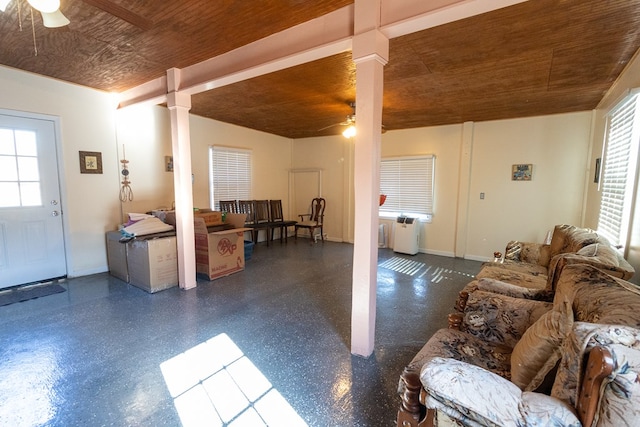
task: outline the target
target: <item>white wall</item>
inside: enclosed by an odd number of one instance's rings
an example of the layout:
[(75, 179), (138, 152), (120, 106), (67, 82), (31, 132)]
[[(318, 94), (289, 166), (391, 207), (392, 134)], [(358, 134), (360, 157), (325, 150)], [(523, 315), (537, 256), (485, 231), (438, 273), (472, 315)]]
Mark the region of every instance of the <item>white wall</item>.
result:
[[(353, 141), (340, 136), (297, 139), (293, 143), (292, 167), (296, 169), (322, 169), (322, 195), (326, 200), (326, 208), (324, 218), (324, 231), (330, 241), (353, 241), (353, 229), (350, 236), (347, 227), (349, 223), (344, 221), (345, 217), (352, 222), (352, 203), (349, 199), (348, 186), (353, 160)], [(303, 198), (309, 206), (312, 198), (317, 194), (303, 195), (296, 193), (295, 198)], [(306, 212), (295, 212), (295, 215), (305, 213)], [(300, 218), (294, 217), (292, 219), (298, 220)]]
[[(433, 223), (424, 225), (420, 246), (423, 252), (487, 260), (510, 239), (541, 241), (554, 224), (565, 222), (579, 224), (584, 214), (587, 226), (593, 209), (590, 165), (599, 148), (588, 149), (592, 131), (592, 113), (584, 112), (569, 114), (386, 132), (382, 137), (382, 157), (418, 154), (436, 154), (436, 191)], [(171, 154), (168, 111), (158, 106), (134, 107), (115, 113), (115, 102), (109, 94), (6, 68), (0, 66), (0, 82), (3, 88), (0, 108), (60, 116), (62, 141), (61, 171), (65, 198), (63, 203), (67, 236), (69, 275), (75, 276), (107, 270), (104, 231), (114, 230), (121, 221), (121, 212), (142, 211), (171, 205), (173, 198), (172, 173), (164, 171), (164, 156)], [(318, 168), (323, 169), (323, 195), (327, 200), (326, 232), (332, 241), (353, 241), (353, 194), (352, 181), (353, 143), (340, 136), (293, 140), (191, 116), (192, 157), (194, 178), (194, 206), (209, 207), (208, 172), (208, 147), (213, 144), (249, 148), (254, 152), (253, 198), (281, 199), (291, 219), (297, 214), (289, 209), (289, 169)], [(125, 144), (135, 202), (121, 207), (118, 197), (120, 182), (120, 159)], [(79, 150), (102, 152), (104, 173), (100, 175), (79, 174), (78, 155)], [(533, 163), (534, 177), (531, 182), (511, 182), (510, 173), (513, 163)], [(463, 161), (466, 149), (468, 144), (470, 161)], [(485, 192), (485, 200), (479, 200), (479, 192)], [(595, 140), (599, 131), (593, 130)], [(585, 192), (589, 198), (583, 203)]]
[[(454, 256), (455, 247), (457, 203), (460, 167), (460, 156), (462, 132), (462, 124), (445, 126), (385, 132), (382, 136), (381, 158), (426, 154), (435, 154), (435, 172), (434, 213), (432, 223), (421, 223), (419, 249), (424, 252), (448, 256)], [(389, 246), (393, 244), (393, 221), (382, 221), (388, 224)]]
[[(471, 180), (469, 194), (468, 228), (465, 257), (476, 259), (490, 259), (494, 251), (502, 251), (509, 240), (542, 242), (547, 232), (553, 229), (554, 225), (563, 223), (580, 225), (590, 137), (591, 112), (584, 112), (548, 116), (474, 123), (471, 171)], [(511, 181), (512, 164), (533, 164), (533, 177), (531, 181)], [(485, 193), (484, 201), (480, 199), (481, 191)]]
[(252, 151), (253, 166), (252, 189), (252, 199), (282, 199), (284, 215), (288, 212), (288, 173), (292, 163), (292, 140), (278, 136), (223, 123), (192, 115), (190, 119), (190, 127), (192, 162), (192, 171), (195, 177), (193, 195), (195, 207), (209, 207), (209, 171), (208, 167), (209, 146), (216, 145), (248, 149)]
[[(109, 94), (0, 66), (0, 85), (2, 92), (0, 99), (0, 108), (55, 116), (60, 118), (62, 140), (58, 142), (62, 156), (59, 160), (63, 191), (62, 207), (65, 229), (68, 272), (68, 276), (79, 276), (107, 270), (104, 232), (112, 228), (119, 221), (118, 182), (118, 167), (115, 137), (115, 99)], [(80, 174), (78, 151), (96, 151), (102, 153), (103, 174)]]

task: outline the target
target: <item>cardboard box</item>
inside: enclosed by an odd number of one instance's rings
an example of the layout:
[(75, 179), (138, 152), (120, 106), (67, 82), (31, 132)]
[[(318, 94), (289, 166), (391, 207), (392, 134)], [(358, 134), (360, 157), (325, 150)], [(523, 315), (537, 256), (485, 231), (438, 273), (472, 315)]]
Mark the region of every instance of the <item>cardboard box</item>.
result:
[(128, 283), (129, 281), (129, 275), (127, 261), (127, 252), (128, 244), (122, 243), (118, 240), (123, 236), (119, 231), (112, 231), (106, 233), (107, 252), (109, 273), (113, 276)]
[(221, 231), (209, 232), (203, 218), (194, 216), (195, 245), (196, 261), (196, 272), (204, 275), (210, 280), (229, 275), (236, 272), (243, 270), (245, 266), (244, 251), (244, 232), (252, 229), (243, 227), (246, 216), (245, 214), (227, 214), (227, 221), (233, 224), (236, 228)]
[[(209, 226), (221, 225), (224, 224), (222, 217), (222, 212), (218, 211), (213, 211), (209, 209), (201, 209), (194, 212), (194, 218), (198, 217), (204, 219), (206, 225)], [(176, 215), (175, 211), (166, 211), (164, 214), (164, 221), (168, 224), (175, 226), (176, 224)]]
[(222, 212), (217, 211), (213, 211), (201, 209), (201, 210), (194, 212), (194, 218), (202, 218), (204, 221), (206, 226), (210, 226), (221, 225), (223, 224), (222, 216)]
[(129, 275), (129, 283), (151, 293), (163, 290), (178, 285), (177, 241), (175, 236), (163, 237), (144, 239), (137, 238), (127, 244), (127, 259)]

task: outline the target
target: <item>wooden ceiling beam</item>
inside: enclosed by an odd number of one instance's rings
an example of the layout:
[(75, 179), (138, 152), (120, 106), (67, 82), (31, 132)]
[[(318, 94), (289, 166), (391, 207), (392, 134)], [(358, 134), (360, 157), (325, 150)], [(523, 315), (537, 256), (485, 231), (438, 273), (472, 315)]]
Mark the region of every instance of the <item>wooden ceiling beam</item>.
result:
[(437, 0), (427, 2), (423, 0), (407, 0), (400, 2), (396, 0), (383, 0), (382, 3), (380, 31), (390, 39), (413, 33), (495, 10), (523, 2), (528, 0)]

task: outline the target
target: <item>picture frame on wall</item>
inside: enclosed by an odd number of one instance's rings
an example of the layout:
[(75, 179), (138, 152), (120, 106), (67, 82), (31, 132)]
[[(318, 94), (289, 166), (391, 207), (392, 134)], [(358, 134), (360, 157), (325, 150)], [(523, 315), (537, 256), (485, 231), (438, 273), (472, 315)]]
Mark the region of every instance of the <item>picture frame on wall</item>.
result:
[(103, 172), (102, 157), (101, 152), (79, 151), (79, 155), (80, 171), (83, 174), (102, 174)]
[(532, 181), (532, 164), (513, 164), (512, 167), (512, 181)]

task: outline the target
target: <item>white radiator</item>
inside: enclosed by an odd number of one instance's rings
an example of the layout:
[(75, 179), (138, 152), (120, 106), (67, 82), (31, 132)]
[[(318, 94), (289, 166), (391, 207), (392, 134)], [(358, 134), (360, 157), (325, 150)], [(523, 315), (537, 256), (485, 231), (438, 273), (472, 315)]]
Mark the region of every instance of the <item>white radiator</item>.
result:
[(379, 227), (379, 231), (378, 242), (379, 248), (387, 248), (386, 224), (380, 224)]

